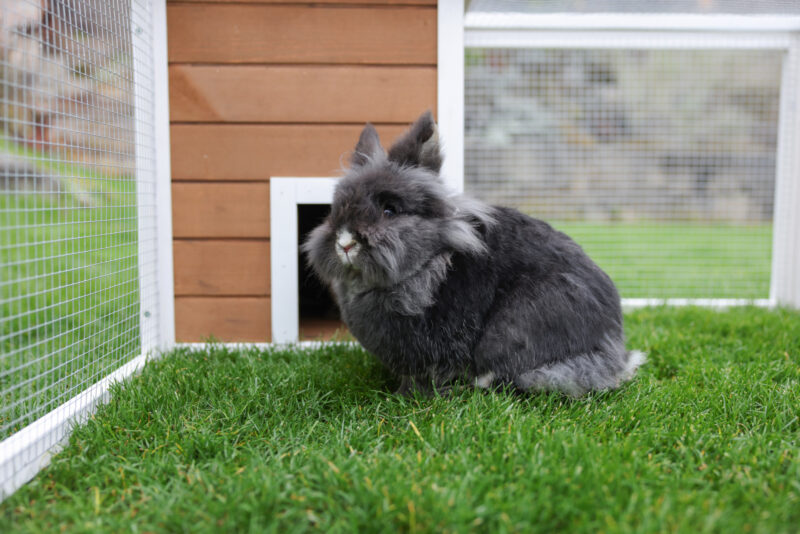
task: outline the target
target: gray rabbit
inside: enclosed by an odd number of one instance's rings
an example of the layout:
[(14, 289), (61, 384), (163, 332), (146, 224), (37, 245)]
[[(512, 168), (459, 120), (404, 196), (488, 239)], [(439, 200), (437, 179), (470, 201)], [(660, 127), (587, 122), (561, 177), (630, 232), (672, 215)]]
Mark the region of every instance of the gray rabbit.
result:
[(310, 233), (302, 247), (314, 271), (332, 289), (343, 319), (354, 337), (401, 379), (400, 393), (443, 391), (462, 379), (479, 388), (512, 387), (519, 390), (558, 390), (577, 397), (589, 391), (614, 388), (631, 379), (646, 357), (639, 351), (626, 351), (619, 294), (610, 278), (569, 237), (543, 222), (506, 207), (490, 206), (466, 196), (450, 194), (439, 177), (442, 156), (434, 117), (428, 111), (385, 153), (374, 128), (367, 123), (351, 157), (351, 167), (337, 184), (329, 217)]

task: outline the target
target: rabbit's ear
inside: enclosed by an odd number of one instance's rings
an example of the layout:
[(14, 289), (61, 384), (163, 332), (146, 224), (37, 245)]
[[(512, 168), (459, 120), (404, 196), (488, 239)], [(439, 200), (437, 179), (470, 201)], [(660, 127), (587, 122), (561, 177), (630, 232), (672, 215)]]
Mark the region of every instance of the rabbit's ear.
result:
[(377, 158), (386, 156), (380, 142), (379, 137), (377, 132), (371, 123), (367, 123), (361, 134), (358, 142), (351, 157), (351, 166), (361, 166)]
[(438, 174), (443, 162), (439, 140), (438, 129), (431, 112), (427, 111), (419, 118), (401, 138), (396, 141), (389, 151), (389, 159), (402, 165), (422, 166)]

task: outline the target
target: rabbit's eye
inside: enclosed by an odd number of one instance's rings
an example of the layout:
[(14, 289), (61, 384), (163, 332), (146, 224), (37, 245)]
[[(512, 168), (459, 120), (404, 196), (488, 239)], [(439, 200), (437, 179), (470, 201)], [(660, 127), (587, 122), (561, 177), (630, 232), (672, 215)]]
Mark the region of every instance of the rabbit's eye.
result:
[(387, 204), (383, 206), (383, 215), (386, 217), (392, 217), (396, 215), (397, 214), (397, 210), (394, 206), (390, 204)]

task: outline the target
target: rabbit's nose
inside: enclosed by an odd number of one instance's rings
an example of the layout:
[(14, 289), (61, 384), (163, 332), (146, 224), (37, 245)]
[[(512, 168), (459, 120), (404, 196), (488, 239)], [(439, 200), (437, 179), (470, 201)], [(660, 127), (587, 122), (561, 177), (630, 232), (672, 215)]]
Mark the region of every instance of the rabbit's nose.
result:
[(357, 243), (353, 235), (347, 230), (342, 230), (337, 237), (337, 245), (346, 253), (355, 247)]

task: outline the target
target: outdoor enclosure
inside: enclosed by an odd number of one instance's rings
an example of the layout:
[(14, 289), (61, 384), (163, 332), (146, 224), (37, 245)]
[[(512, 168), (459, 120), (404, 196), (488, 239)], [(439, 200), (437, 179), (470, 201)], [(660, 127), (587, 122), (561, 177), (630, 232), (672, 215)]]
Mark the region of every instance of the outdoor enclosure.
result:
[(38, 472), (72, 425), (108, 397), (109, 384), (138, 370), (149, 355), (183, 342), (290, 342), (326, 335), (341, 325), (335, 317), (302, 323), (299, 308), (303, 263), (296, 244), (326, 212), (337, 177), (365, 122), (374, 122), (386, 147), (426, 108), (436, 113), (446, 155), (443, 177), (451, 188), (546, 219), (575, 238), (616, 281), (627, 304), (800, 305), (800, 8), (789, 2), (709, 1), (500, 2), (412, 0), (340, 2), (262, 2), (122, 0), (0, 0), (0, 74), (2, 117), (0, 163), (0, 499)]
[(524, 2), (480, 0), (471, 3), (465, 20), (465, 189), (474, 195), (546, 219), (575, 238), (615, 280), (627, 302), (635, 305), (659, 299), (773, 302), (782, 290), (793, 295), (798, 289), (779, 277), (785, 253), (797, 247), (794, 216), (798, 176), (795, 98), (798, 90), (796, 7), (783, 2)]
[(110, 382), (130, 374), (153, 348), (169, 344), (170, 325), (162, 319), (172, 278), (164, 257), (157, 258), (158, 232), (170, 231), (169, 220), (158, 219), (158, 158), (164, 156), (157, 146), (157, 82), (159, 57), (153, 42), (158, 29), (151, 2), (92, 0), (35, 0), (0, 3), (0, 83), (2, 87), (2, 137), (0, 141), (0, 408), (0, 499), (36, 473), (47, 460), (46, 452), (61, 441), (71, 425), (106, 397)]

